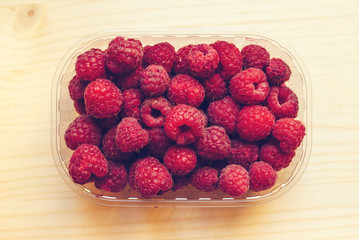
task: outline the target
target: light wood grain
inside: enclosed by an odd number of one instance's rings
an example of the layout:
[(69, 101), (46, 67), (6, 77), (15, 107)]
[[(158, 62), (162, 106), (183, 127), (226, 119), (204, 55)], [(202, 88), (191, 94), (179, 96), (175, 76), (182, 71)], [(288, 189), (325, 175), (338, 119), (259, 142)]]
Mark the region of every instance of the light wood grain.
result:
[[(299, 239), (359, 239), (359, 82), (359, 2), (354, 0), (334, 1), (272, 1), (169, 1), (35, 1), (9, 1), (0, 2), (0, 200), (0, 239), (145, 239)], [(154, 28), (209, 28), (258, 28), (277, 35), (299, 52), (308, 67), (312, 79), (313, 95), (313, 151), (307, 170), (296, 186), (282, 197), (265, 205), (247, 208), (201, 209), (175, 208), (118, 208), (99, 206), (80, 198), (66, 185), (58, 174), (53, 162), (50, 147), (50, 91), (53, 74), (60, 59), (69, 47), (84, 36), (97, 31), (109, 29)]]

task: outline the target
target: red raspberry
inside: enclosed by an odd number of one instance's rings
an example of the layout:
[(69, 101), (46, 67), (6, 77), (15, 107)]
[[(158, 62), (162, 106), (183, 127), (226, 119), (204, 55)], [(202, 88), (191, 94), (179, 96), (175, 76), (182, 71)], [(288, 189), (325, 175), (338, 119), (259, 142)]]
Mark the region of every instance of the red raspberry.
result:
[(271, 87), (270, 91), (267, 98), (267, 105), (270, 111), (274, 114), (277, 119), (282, 118), (295, 118), (297, 115), (299, 107), (299, 104), (297, 95), (289, 88), (283, 85), (279, 86), (275, 86)]
[(168, 74), (164, 68), (162, 66), (158, 65), (149, 65), (142, 73), (142, 75), (140, 81), (140, 85), (143, 92), (147, 97), (154, 97), (163, 95), (166, 91), (169, 85), (169, 83), (170, 79)]
[(174, 183), (174, 184), (171, 190), (173, 191), (177, 191), (182, 189), (188, 185), (190, 181), (190, 177), (187, 173), (187, 175), (178, 175), (172, 176)]
[(188, 55), (191, 50), (195, 45), (189, 44), (191, 45), (187, 45), (179, 49), (176, 53), (174, 61), (173, 72), (176, 74), (190, 74), (190, 72), (188, 60)]
[(107, 174), (108, 170), (108, 163), (106, 159), (98, 147), (93, 145), (87, 144), (83, 144), (77, 148), (73, 153), (70, 159), (69, 168), (69, 173), (71, 177), (75, 183), (83, 184), (93, 180), (92, 173), (98, 177), (103, 177)]
[(123, 106), (123, 112), (125, 117), (131, 117), (136, 118), (136, 119), (139, 123), (143, 120), (141, 120), (140, 112), (140, 108), (143, 98), (144, 100), (144, 95), (140, 89), (136, 89), (132, 88), (128, 89), (123, 92), (123, 101), (124, 99)]
[(117, 74), (121, 74), (129, 72), (134, 70), (140, 63), (142, 59), (143, 55), (143, 51), (141, 43), (137, 40), (131, 39), (126, 40), (122, 37), (117, 37), (109, 43), (108, 49), (106, 51), (106, 67), (114, 73)]
[(203, 87), (197, 80), (192, 77), (188, 75), (183, 74), (179, 74), (174, 77), (170, 82), (168, 90), (168, 99), (174, 104), (185, 104), (190, 105), (195, 107), (199, 107), (204, 100), (205, 92)]
[(170, 73), (174, 64), (174, 61), (176, 53), (175, 49), (170, 43), (166, 42), (163, 42), (156, 44), (153, 46), (146, 46), (144, 49), (144, 53), (142, 63), (144, 66), (153, 65), (160, 65), (169, 73)]
[(84, 95), (86, 108), (87, 113), (88, 113), (96, 118), (108, 118), (116, 116), (120, 112), (123, 101), (123, 97), (120, 90), (117, 87), (117, 86), (110, 81), (106, 79), (98, 79), (92, 82), (86, 87)]
[(135, 88), (139, 88), (140, 86), (140, 80), (142, 76), (142, 73), (144, 70), (142, 66), (143, 65), (138, 65), (136, 69), (134, 71), (127, 73), (119, 75), (116, 75), (116, 82), (118, 87), (123, 90), (128, 89)]
[(162, 127), (164, 126), (165, 118), (169, 113), (171, 110), (172, 105), (170, 103), (166, 98), (162, 97), (157, 97), (159, 98), (151, 98), (147, 99), (142, 103), (141, 110), (141, 116), (144, 124), (149, 127), (151, 128)]
[(125, 153), (120, 150), (117, 146), (115, 140), (116, 133), (117, 127), (112, 127), (114, 128), (109, 129), (105, 135), (104, 136), (102, 142), (102, 151), (107, 160), (116, 161), (122, 161), (127, 160), (133, 156), (133, 153)]
[(85, 104), (84, 99), (79, 99), (81, 100), (75, 100), (74, 103), (74, 107), (77, 113), (81, 115), (86, 114), (86, 108)]
[(262, 106), (258, 105), (254, 105), (250, 106), (246, 106), (242, 108), (238, 116), (237, 121), (237, 127), (236, 129), (241, 138), (252, 142), (264, 139), (269, 135), (275, 122), (275, 118), (273, 114), (269, 111), (267, 107)]
[(267, 79), (270, 84), (276, 85), (280, 85), (284, 83), (288, 80), (289, 80), (291, 73), (291, 71), (289, 67), (282, 59), (276, 58), (272, 58), (269, 63), (269, 64), (266, 68), (266, 73)]
[(147, 148), (150, 154), (150, 155), (159, 158), (163, 158), (164, 155), (167, 150), (173, 143), (167, 136), (163, 128), (153, 128), (147, 130), (149, 134), (149, 141), (147, 145), (146, 146), (146, 150)]
[(97, 79), (97, 78), (101, 78), (105, 77), (105, 54), (101, 49), (92, 49), (78, 56), (75, 67), (76, 72), (77, 76), (87, 81), (93, 81)]
[(258, 192), (263, 190), (270, 189), (275, 183), (277, 178), (277, 174), (275, 170), (274, 171), (270, 164), (263, 162), (256, 162), (251, 165), (249, 170), (250, 186), (250, 190)]
[(229, 89), (230, 93), (234, 100), (238, 101), (239, 103), (249, 105), (258, 104), (265, 100), (270, 90), (269, 85), (266, 79), (266, 76), (263, 71), (257, 68), (250, 68), (243, 71), (236, 75), (231, 79)]
[(241, 53), (239, 49), (232, 43), (231, 43), (224, 41), (217, 41), (214, 43), (209, 45), (212, 47), (216, 50), (219, 56), (219, 60), (220, 60), (218, 67), (221, 77), (227, 80), (231, 79), (232, 77), (241, 71), (243, 62), (243, 58)]
[(225, 129), (227, 134), (232, 134), (236, 132), (237, 117), (241, 108), (239, 106), (229, 95), (221, 100), (211, 102), (207, 110), (208, 117), (211, 124), (219, 126), (224, 128)]
[(100, 189), (111, 192), (119, 192), (123, 190), (126, 186), (127, 185), (128, 177), (125, 165), (120, 163), (116, 163), (111, 161), (108, 161), (108, 172), (103, 178), (99, 178), (95, 180), (95, 186), (99, 189)]
[(197, 154), (205, 159), (213, 161), (216, 160), (223, 160), (229, 155), (231, 148), (230, 138), (228, 136), (224, 128), (216, 126), (212, 126), (204, 129), (204, 135), (198, 139), (194, 144)]
[(97, 125), (92, 117), (87, 115), (81, 115), (71, 122), (66, 131), (64, 136), (66, 144), (70, 149), (74, 150), (78, 148), (82, 144), (90, 144), (98, 146), (100, 145), (102, 138), (101, 128)]
[(288, 167), (292, 160), (295, 155), (295, 151), (283, 152), (280, 149), (278, 145), (272, 142), (269, 142), (269, 143), (262, 145), (259, 152), (260, 160), (266, 162), (271, 165), (274, 170), (278, 171), (284, 168)]
[(264, 69), (266, 65), (267, 66), (269, 62), (270, 56), (269, 52), (264, 48), (258, 45), (255, 45), (251, 44), (253, 45), (248, 45), (243, 48), (241, 52), (243, 57), (243, 65), (244, 69), (251, 68), (255, 68)]
[(208, 192), (212, 192), (217, 189), (218, 185), (218, 172), (216, 169), (206, 166), (201, 168), (195, 169), (191, 175), (190, 182), (192, 186), (201, 191)]
[(240, 165), (246, 169), (248, 169), (251, 164), (257, 160), (258, 160), (259, 152), (259, 148), (257, 144), (252, 143), (248, 143), (242, 140), (238, 139), (233, 139), (231, 142), (231, 150), (228, 159), (227, 159), (230, 164), (235, 164)]
[(305, 126), (298, 120), (297, 120), (290, 118), (284, 118), (277, 120), (273, 127), (272, 134), (280, 143), (279, 145), (282, 151), (287, 152), (294, 150), (298, 147), (299, 147), (305, 135)]
[(219, 76), (221, 75), (214, 73), (216, 74), (211, 75), (211, 77), (205, 80), (203, 86), (204, 84), (205, 94), (205, 99), (208, 101), (212, 101), (219, 100), (223, 98), (227, 95), (228, 95), (228, 88), (226, 87), (226, 83), (224, 79)]
[(244, 196), (242, 195), (246, 194), (249, 188), (249, 175), (247, 171), (241, 166), (239, 165), (231, 164), (223, 168), (220, 174), (219, 181), (219, 186), (222, 191), (232, 196), (237, 197)]
[(71, 99), (77, 101), (75, 100), (80, 100), (84, 98), (84, 93), (85, 89), (88, 84), (88, 82), (84, 80), (77, 76), (74, 76), (70, 82), (69, 83), (68, 88), (70, 96)]
[(188, 55), (188, 61), (191, 74), (196, 77), (201, 78), (207, 78), (211, 76), (217, 68), (219, 63), (219, 57), (217, 51), (212, 47), (206, 44), (198, 44), (193, 47), (190, 51)]
[(204, 131), (204, 119), (200, 111), (197, 109), (188, 105), (183, 104), (179, 104), (171, 109), (171, 112), (166, 116), (164, 128), (167, 135), (170, 139), (176, 141), (178, 145), (185, 145), (190, 144), (194, 142), (203, 135)]
[(183, 175), (187, 174), (192, 171), (195, 167), (197, 163), (197, 156), (193, 149), (189, 147), (174, 145), (173, 144), (166, 152), (164, 156), (163, 161), (164, 165), (168, 168), (171, 173), (175, 175)]
[(135, 118), (128, 117), (124, 118), (123, 118), (117, 127), (117, 130), (115, 138), (116, 144), (121, 150), (123, 152), (130, 152), (137, 151), (141, 149), (145, 146), (146, 146), (149, 140), (149, 136), (147, 131), (144, 129), (142, 129), (142, 127), (137, 121)]
[(204, 127), (206, 127), (208, 124), (208, 118), (206, 114), (205, 114), (203, 110), (199, 109), (198, 109), (201, 114), (203, 118), (204, 123)]
[(156, 158), (150, 157), (146, 157), (146, 158), (139, 160), (135, 169), (135, 173), (134, 178), (137, 191), (145, 198), (149, 198), (155, 195), (164, 193), (170, 190), (173, 186), (173, 180), (171, 175), (165, 166), (160, 163)]

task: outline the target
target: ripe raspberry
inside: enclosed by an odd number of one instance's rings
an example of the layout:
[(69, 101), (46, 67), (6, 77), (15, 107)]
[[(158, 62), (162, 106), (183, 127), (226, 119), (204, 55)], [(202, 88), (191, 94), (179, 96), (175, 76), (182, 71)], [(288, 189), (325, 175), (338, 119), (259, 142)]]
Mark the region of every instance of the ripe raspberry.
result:
[(193, 47), (190, 51), (188, 55), (188, 61), (191, 74), (196, 77), (201, 78), (207, 78), (211, 76), (217, 68), (219, 63), (219, 57), (217, 51), (212, 47), (206, 44), (198, 44)]
[(166, 42), (163, 42), (156, 44), (153, 46), (146, 46), (144, 49), (144, 53), (142, 63), (146, 68), (149, 65), (160, 65), (169, 73), (170, 73), (174, 64), (174, 61), (176, 53), (175, 49), (170, 43)]
[(136, 118), (136, 120), (140, 123), (141, 123), (140, 108), (143, 98), (144, 100), (144, 95), (140, 89), (136, 89), (132, 88), (128, 89), (123, 92), (123, 101), (124, 99), (123, 106), (123, 112), (125, 117), (131, 117)]
[(190, 144), (194, 142), (203, 135), (204, 131), (204, 119), (200, 111), (197, 109), (188, 105), (183, 104), (179, 104), (171, 109), (171, 112), (166, 116), (164, 128), (167, 135), (170, 139), (176, 141), (178, 145), (185, 145)]
[(68, 88), (70, 96), (71, 99), (77, 101), (75, 100), (80, 100), (84, 98), (84, 93), (85, 89), (88, 84), (88, 82), (84, 80), (77, 76), (74, 76), (70, 82), (69, 83)]
[(131, 39), (126, 40), (122, 37), (117, 37), (109, 43), (108, 49), (106, 51), (106, 67), (114, 73), (117, 74), (121, 74), (129, 72), (135, 69), (140, 63), (142, 59), (143, 55), (143, 51), (141, 43), (137, 40)]
[(279, 145), (282, 151), (287, 152), (294, 150), (298, 147), (299, 147), (305, 135), (305, 126), (298, 120), (297, 120), (290, 118), (284, 118), (277, 120), (273, 127), (272, 134), (280, 143)]
[(188, 55), (191, 50), (195, 45), (189, 44), (191, 45), (187, 45), (179, 49), (176, 53), (174, 61), (173, 72), (176, 74), (190, 74), (190, 72), (188, 60)]
[(241, 53), (239, 49), (232, 43), (231, 43), (224, 41), (217, 41), (214, 43), (209, 45), (212, 47), (216, 50), (219, 56), (219, 60), (220, 60), (218, 67), (221, 77), (227, 80), (231, 79), (232, 77), (241, 71), (243, 62), (243, 58)]
[(240, 139), (233, 139), (231, 142), (231, 150), (228, 159), (227, 159), (230, 164), (235, 164), (240, 165), (246, 169), (248, 169), (251, 164), (257, 160), (258, 160), (259, 152), (259, 148), (257, 144), (252, 143), (248, 143)]
[(68, 147), (73, 150), (77, 149), (81, 144), (89, 144), (99, 146), (102, 139), (102, 135), (100, 127), (97, 125), (92, 117), (88, 115), (81, 115), (71, 122), (64, 134), (65, 142)]
[(170, 81), (168, 91), (168, 99), (174, 104), (185, 104), (190, 105), (195, 107), (199, 107), (204, 100), (205, 92), (203, 87), (197, 80), (192, 77), (188, 75), (182, 74), (177, 75)]
[(105, 77), (105, 54), (101, 49), (92, 49), (78, 56), (75, 67), (76, 72), (77, 76), (87, 81), (93, 81), (97, 79), (97, 78), (101, 78)]
[(102, 143), (102, 151), (107, 160), (114, 161), (123, 161), (127, 160), (133, 156), (133, 153), (125, 153), (120, 150), (117, 146), (115, 140), (116, 133), (117, 127), (115, 126), (107, 131), (103, 138)]
[(226, 87), (226, 83), (224, 79), (219, 76), (221, 75), (214, 73), (216, 74), (211, 75), (210, 78), (209, 78), (205, 80), (203, 85), (205, 90), (205, 99), (208, 101), (212, 101), (219, 100), (223, 98), (227, 95), (228, 95), (228, 88)]
[(169, 83), (170, 79), (168, 74), (164, 68), (162, 66), (158, 65), (149, 65), (142, 73), (142, 75), (140, 79), (140, 85), (143, 92), (147, 97), (154, 97), (163, 95), (166, 91), (169, 85)]
[(117, 130), (115, 138), (116, 144), (121, 150), (123, 152), (129, 152), (138, 151), (148, 144), (149, 138), (148, 132), (144, 129), (142, 129), (142, 127), (137, 121), (135, 118), (127, 117), (123, 118), (117, 127)]
[(190, 177), (188, 173), (187, 175), (178, 175), (172, 176), (174, 183), (173, 187), (172, 187), (171, 191), (177, 191), (182, 189), (188, 185), (190, 181)]
[(164, 126), (165, 118), (169, 113), (171, 111), (171, 107), (172, 107), (170, 103), (166, 98), (162, 97), (157, 97), (159, 98), (150, 98), (145, 100), (142, 104), (140, 112), (141, 112), (141, 116), (143, 123), (147, 126), (151, 128), (162, 127)]
[(145, 198), (149, 198), (155, 195), (164, 193), (170, 190), (173, 186), (173, 180), (171, 175), (165, 166), (160, 163), (156, 158), (151, 157), (147, 157), (140, 160), (137, 164), (135, 170), (135, 174), (134, 178), (137, 191)]
[(85, 104), (84, 99), (79, 99), (81, 100), (75, 100), (74, 103), (74, 107), (77, 113), (81, 115), (86, 114), (86, 108)]
[(198, 109), (201, 114), (203, 118), (204, 123), (204, 127), (206, 127), (208, 124), (208, 118), (206, 114), (205, 114), (203, 110), (199, 109)]
[(192, 186), (201, 191), (208, 192), (212, 192), (217, 189), (218, 185), (218, 172), (216, 169), (206, 166), (201, 168), (195, 169), (191, 175), (190, 182)]
[(270, 90), (269, 85), (266, 79), (266, 76), (263, 71), (257, 68), (250, 68), (243, 71), (236, 75), (231, 79), (229, 88), (231, 96), (239, 103), (249, 105), (258, 104), (265, 100)]
[(264, 48), (258, 45), (255, 45), (251, 44), (253, 45), (248, 45), (244, 47), (241, 51), (243, 58), (243, 65), (244, 69), (251, 68), (256, 68), (263, 69), (267, 66), (269, 62), (270, 56), (269, 52)]
[(146, 144), (146, 149), (148, 150), (151, 156), (153, 156), (157, 158), (163, 158), (164, 155), (167, 150), (173, 143), (167, 136), (163, 128), (153, 128), (147, 130), (149, 134), (149, 141), (147, 145)]
[(219, 126), (224, 128), (229, 135), (235, 133), (236, 126), (237, 122), (237, 117), (241, 108), (239, 106), (229, 95), (221, 100), (211, 102), (207, 110), (208, 117), (211, 124)]
[(241, 166), (240, 165), (230, 164), (232, 165), (228, 165), (221, 171), (219, 179), (219, 188), (224, 192), (232, 196), (237, 197), (244, 196), (242, 195), (246, 194), (249, 188), (249, 175), (247, 171)]
[(283, 85), (279, 86), (275, 86), (271, 87), (270, 91), (267, 98), (267, 105), (270, 111), (274, 114), (277, 119), (282, 118), (295, 118), (297, 115), (299, 107), (299, 104), (297, 95), (289, 88)]
[(270, 189), (275, 183), (277, 178), (277, 174), (275, 170), (274, 171), (270, 164), (260, 161), (262, 162), (256, 162), (251, 165), (249, 170), (250, 186), (250, 190), (258, 192), (263, 190)]
[(102, 177), (106, 175), (108, 171), (108, 163), (106, 159), (98, 147), (93, 145), (87, 144), (83, 144), (77, 148), (73, 153), (70, 159), (69, 168), (69, 173), (71, 177), (75, 183), (83, 184), (93, 180), (92, 173), (98, 177)]
[(253, 105), (251, 106), (246, 106), (242, 108), (237, 118), (237, 125), (236, 129), (241, 138), (252, 142), (264, 139), (269, 135), (275, 122), (275, 118), (273, 114), (269, 111), (267, 107), (262, 106), (258, 105)]
[(99, 178), (95, 180), (95, 186), (99, 189), (100, 189), (111, 192), (119, 192), (123, 190), (126, 186), (127, 185), (128, 177), (125, 165), (120, 163), (116, 163), (111, 161), (108, 161), (108, 172), (103, 178)]
[(266, 68), (266, 73), (267, 79), (270, 84), (276, 85), (280, 85), (289, 80), (291, 73), (291, 71), (289, 67), (282, 59), (276, 58), (272, 58), (269, 63), (269, 64)]
[(174, 145), (173, 144), (166, 152), (164, 156), (163, 161), (164, 165), (168, 168), (171, 173), (175, 175), (183, 175), (187, 174), (192, 171), (195, 167), (197, 163), (197, 156), (193, 149), (189, 147)]
[(224, 128), (216, 126), (212, 126), (204, 129), (204, 135), (198, 139), (194, 144), (197, 154), (205, 159), (213, 161), (216, 160), (223, 160), (229, 155), (231, 148), (230, 138), (228, 136)]
[(278, 171), (284, 168), (288, 167), (292, 160), (295, 155), (295, 151), (283, 152), (282, 152), (277, 144), (272, 142), (267, 143), (261, 146), (259, 154), (260, 158), (260, 161), (263, 161), (271, 165), (274, 170)]
[(124, 74), (116, 75), (116, 77), (115, 82), (116, 82), (118, 87), (123, 90), (128, 89), (135, 88), (139, 88), (140, 86), (140, 81), (142, 74), (142, 73), (144, 70), (142, 66), (143, 65), (138, 65), (135, 70)]
[(123, 101), (123, 97), (120, 90), (117, 87), (117, 86), (110, 81), (106, 79), (98, 79), (92, 82), (86, 87), (84, 95), (86, 108), (87, 113), (88, 113), (96, 118), (108, 118), (116, 116), (120, 112)]

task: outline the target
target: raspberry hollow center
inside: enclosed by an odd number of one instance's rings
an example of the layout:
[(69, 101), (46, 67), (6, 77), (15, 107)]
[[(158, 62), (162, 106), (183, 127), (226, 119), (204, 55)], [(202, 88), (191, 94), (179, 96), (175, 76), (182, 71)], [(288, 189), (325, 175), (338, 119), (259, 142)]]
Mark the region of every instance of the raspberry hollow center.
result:
[(162, 114), (160, 110), (156, 109), (152, 109), (151, 112), (151, 116), (152, 114), (153, 118), (157, 118), (162, 116)]
[(186, 125), (183, 125), (179, 127), (179, 131), (182, 133), (184, 133), (190, 130), (191, 128), (190, 127)]

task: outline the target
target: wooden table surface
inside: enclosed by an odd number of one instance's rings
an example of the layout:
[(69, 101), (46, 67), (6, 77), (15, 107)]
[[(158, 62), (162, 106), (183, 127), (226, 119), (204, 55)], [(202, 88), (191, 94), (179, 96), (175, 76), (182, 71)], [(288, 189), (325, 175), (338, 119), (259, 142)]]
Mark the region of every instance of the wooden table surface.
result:
[[(38, 1), (2, 0), (0, 4), (0, 207), (0, 239), (183, 239), (316, 239), (359, 239), (359, 55), (359, 1), (352, 0), (256, 1), (202, 1), (156, 1)], [(50, 146), (50, 91), (53, 74), (60, 59), (71, 45), (88, 34), (101, 30), (141, 28), (256, 28), (275, 34), (289, 44), (300, 54), (307, 66), (312, 79), (313, 101), (313, 145), (311, 158), (305, 174), (293, 189), (280, 198), (264, 205), (247, 208), (127, 208), (99, 206), (81, 198), (67, 186), (59, 175), (53, 161)]]

